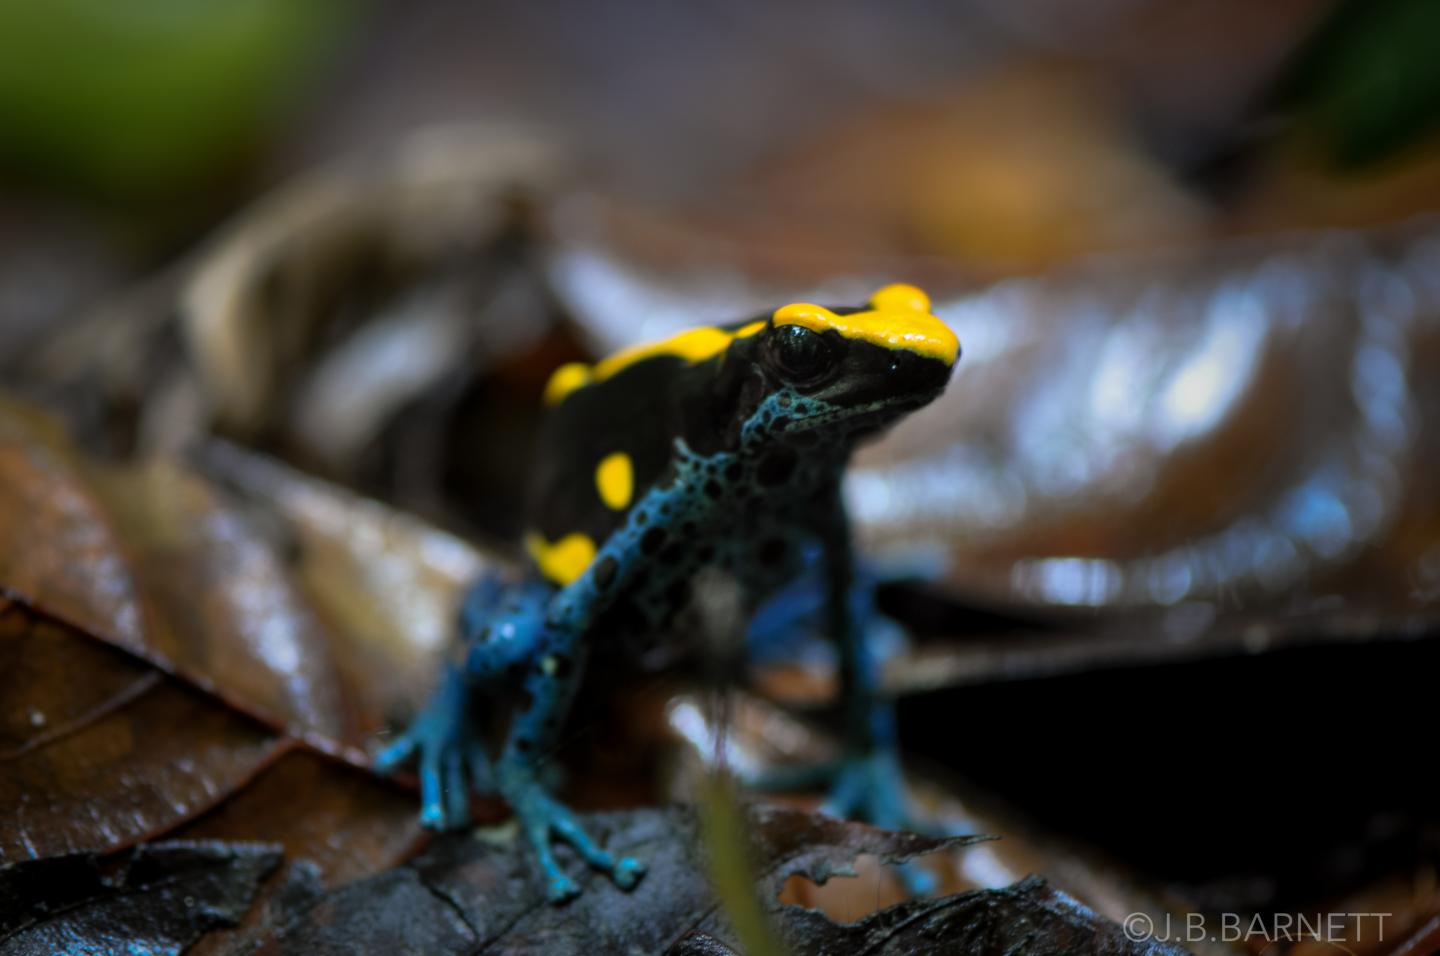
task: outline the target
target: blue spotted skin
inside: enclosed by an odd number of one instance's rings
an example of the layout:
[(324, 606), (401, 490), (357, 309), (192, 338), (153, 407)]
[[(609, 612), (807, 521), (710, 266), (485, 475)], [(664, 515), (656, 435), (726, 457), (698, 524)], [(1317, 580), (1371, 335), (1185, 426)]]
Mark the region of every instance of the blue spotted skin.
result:
[[(556, 864), (551, 845), (561, 839), (624, 890), (633, 887), (645, 873), (642, 862), (606, 853), (541, 783), (541, 770), (557, 741), (592, 652), (600, 649), (645, 655), (664, 644), (671, 625), (690, 603), (697, 572), (715, 567), (738, 582), (745, 611), (768, 627), (822, 628), (837, 640), (847, 745), (844, 761), (806, 773), (803, 783), (830, 784), (829, 811), (895, 828), (908, 824), (891, 705), (878, 695), (878, 666), (866, 635), (891, 624), (876, 616), (870, 589), (857, 576), (840, 480), (856, 443), (937, 396), (949, 378), (951, 363), (838, 334), (766, 325), (759, 333), (735, 338), (722, 352), (699, 361), (664, 353), (640, 360), (603, 383), (581, 386), (549, 411), (540, 444), (530, 525), (548, 542), (577, 531), (597, 542), (595, 555), (572, 581), (548, 580), (537, 566), (514, 585), (488, 577), (472, 587), (461, 613), (459, 654), (447, 665), (437, 690), (416, 722), (376, 759), (382, 771), (416, 757), (422, 790), (422, 823), (438, 828), (462, 825), (471, 789), (503, 794), (537, 855), (551, 901), (564, 902), (579, 893), (579, 885)], [(493, 763), (470, 716), (470, 698), (502, 689), (519, 697), (502, 751)], [(619, 510), (599, 500), (592, 475), (600, 457), (620, 450), (635, 462), (634, 496)], [(925, 889), (915, 870), (913, 889)]]

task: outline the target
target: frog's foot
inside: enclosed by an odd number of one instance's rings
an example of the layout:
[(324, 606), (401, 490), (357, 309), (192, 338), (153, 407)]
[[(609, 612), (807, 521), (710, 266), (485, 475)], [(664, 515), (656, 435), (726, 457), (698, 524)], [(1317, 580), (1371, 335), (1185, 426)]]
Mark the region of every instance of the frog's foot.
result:
[(631, 857), (616, 857), (599, 847), (584, 829), (574, 814), (548, 793), (540, 783), (528, 774), (516, 773), (507, 784), (502, 781), (502, 789), (538, 859), (547, 882), (547, 897), (553, 904), (561, 904), (579, 896), (580, 886), (562, 871), (554, 857), (551, 842), (560, 839), (572, 846), (591, 867), (607, 874), (617, 887), (627, 891), (634, 888), (647, 871), (644, 864)]
[(471, 725), (467, 712), (463, 680), (458, 675), (446, 674), (439, 689), (425, 709), (399, 737), (375, 756), (372, 764), (379, 773), (390, 773), (413, 757), (417, 760), (421, 794), (420, 822), (425, 827), (440, 830), (460, 827), (469, 823), (469, 800), (471, 791), (494, 792), (490, 757)]
[[(883, 747), (851, 754), (839, 760), (812, 766), (780, 769), (746, 781), (753, 788), (771, 791), (828, 788), (828, 795), (820, 812), (847, 819), (858, 819), (886, 829), (925, 832), (933, 828), (910, 814), (905, 794), (903, 774), (895, 750)], [(907, 892), (913, 896), (926, 896), (938, 889), (935, 877), (918, 864), (907, 863), (897, 866), (898, 874)]]

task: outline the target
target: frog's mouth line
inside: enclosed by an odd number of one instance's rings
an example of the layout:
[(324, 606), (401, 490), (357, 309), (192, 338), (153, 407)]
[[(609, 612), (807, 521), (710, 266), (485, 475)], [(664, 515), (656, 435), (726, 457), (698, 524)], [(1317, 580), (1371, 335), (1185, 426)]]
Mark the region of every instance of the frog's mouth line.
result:
[[(850, 433), (858, 431), (862, 433), (879, 431), (896, 419), (931, 403), (943, 392), (942, 388), (929, 393), (910, 396), (906, 398), (887, 398), (857, 406), (841, 407), (835, 406), (833, 411), (790, 421), (784, 430), (786, 434), (809, 432), (837, 422), (847, 422), (852, 426)], [(870, 422), (883, 416), (883, 420)]]

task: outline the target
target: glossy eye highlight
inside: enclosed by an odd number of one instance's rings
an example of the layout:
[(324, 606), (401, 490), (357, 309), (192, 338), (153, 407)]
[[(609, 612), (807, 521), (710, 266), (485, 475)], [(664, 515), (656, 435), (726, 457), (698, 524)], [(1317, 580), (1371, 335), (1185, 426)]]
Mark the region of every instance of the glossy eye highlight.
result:
[(826, 377), (833, 369), (836, 350), (835, 345), (820, 334), (798, 325), (787, 325), (774, 329), (769, 344), (769, 352), (773, 364), (783, 377), (795, 385), (811, 385)]

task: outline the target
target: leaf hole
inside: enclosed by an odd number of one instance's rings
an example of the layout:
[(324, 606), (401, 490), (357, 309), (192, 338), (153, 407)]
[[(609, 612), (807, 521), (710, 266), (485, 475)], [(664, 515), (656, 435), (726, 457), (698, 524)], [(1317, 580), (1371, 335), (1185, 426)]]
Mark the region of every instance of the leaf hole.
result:
[(908, 899), (894, 867), (885, 864), (874, 854), (860, 854), (853, 862), (854, 876), (834, 874), (824, 883), (818, 883), (802, 873), (791, 874), (784, 883), (778, 896), (779, 902), (821, 911), (833, 922), (844, 924), (855, 922), (879, 910)]

